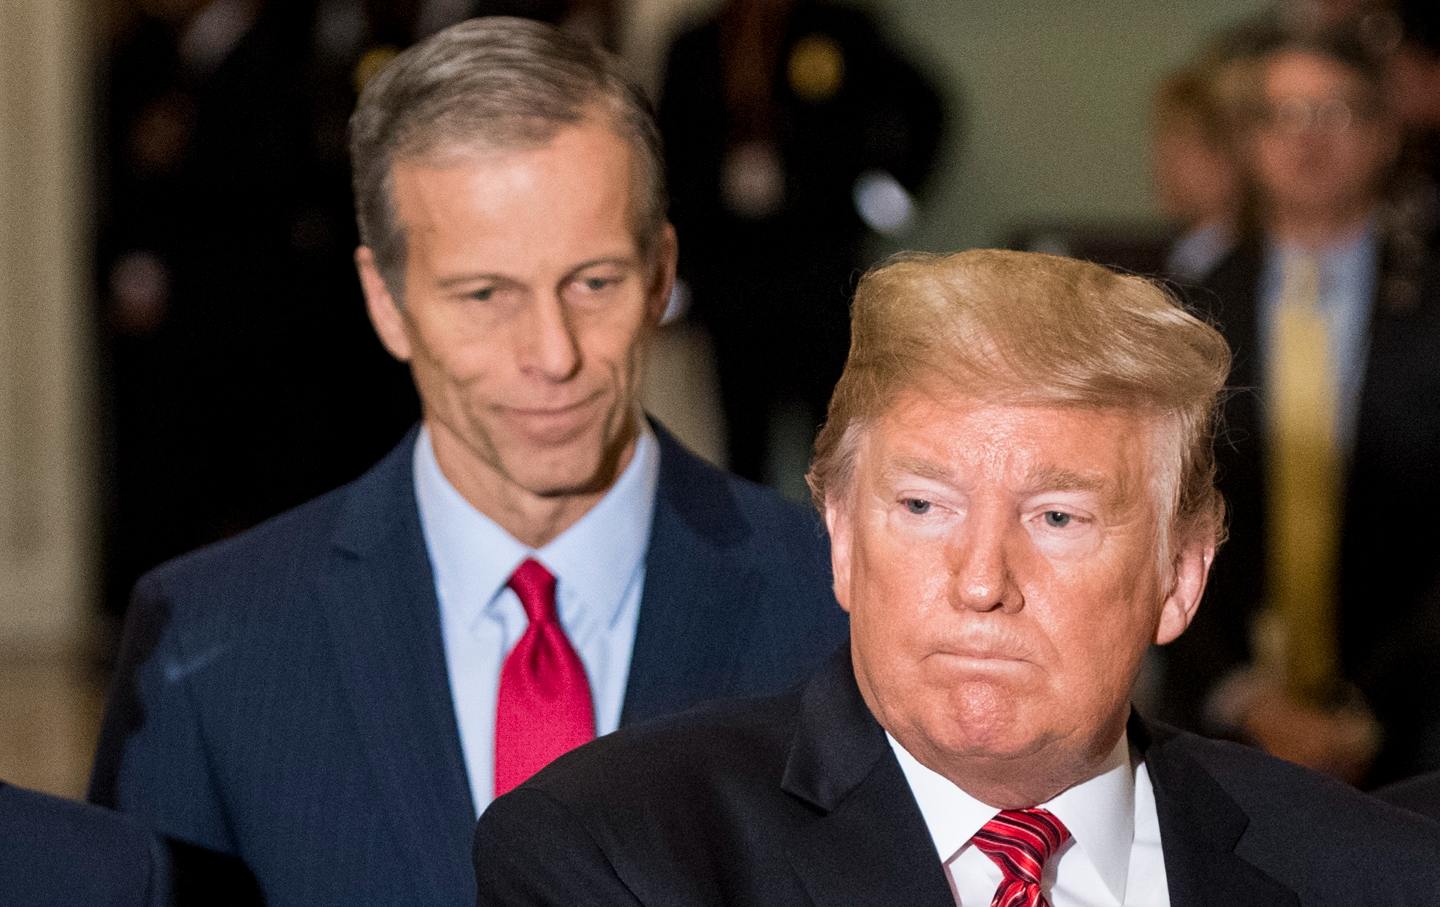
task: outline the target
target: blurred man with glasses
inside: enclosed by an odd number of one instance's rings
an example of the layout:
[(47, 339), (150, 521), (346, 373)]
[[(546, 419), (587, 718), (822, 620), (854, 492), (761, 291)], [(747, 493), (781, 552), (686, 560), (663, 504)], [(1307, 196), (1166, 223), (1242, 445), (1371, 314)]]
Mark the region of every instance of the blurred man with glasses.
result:
[(1440, 533), (1422, 516), (1440, 504), (1440, 309), (1433, 260), (1398, 250), (1385, 195), (1399, 147), (1398, 125), (1384, 98), (1382, 69), (1361, 44), (1345, 36), (1275, 36), (1254, 59), (1253, 94), (1235, 128), (1253, 194), (1251, 220), (1237, 249), (1217, 267), (1193, 301), (1210, 309), (1236, 353), (1220, 451), (1222, 487), (1232, 505), (1230, 556), (1218, 567), (1195, 633), (1171, 653), (1167, 677), (1172, 707), (1204, 713), (1207, 719), (1280, 755), (1358, 783), (1374, 783), (1412, 773), (1439, 758), (1421, 740), (1417, 670), (1430, 668), (1420, 644)]

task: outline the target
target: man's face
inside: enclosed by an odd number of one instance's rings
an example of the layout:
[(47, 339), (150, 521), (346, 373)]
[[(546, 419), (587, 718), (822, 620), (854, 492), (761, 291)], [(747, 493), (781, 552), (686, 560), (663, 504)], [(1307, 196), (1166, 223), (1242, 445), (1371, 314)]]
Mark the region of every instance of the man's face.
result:
[(1374, 202), (1383, 173), (1397, 154), (1398, 139), (1392, 123), (1380, 113), (1363, 80), (1346, 66), (1321, 54), (1304, 51), (1285, 51), (1272, 56), (1262, 67), (1262, 113), (1250, 136), (1251, 167), (1267, 205), (1292, 212), (1349, 215), (1367, 208)]
[(1163, 125), (1156, 134), (1152, 150), (1152, 178), (1161, 213), (1187, 227), (1202, 226), (1227, 220), (1234, 215), (1238, 197), (1238, 188), (1234, 166), (1229, 155), (1206, 135), (1202, 125), (1193, 118), (1177, 117)]
[(546, 497), (593, 493), (607, 488), (628, 456), (635, 432), (636, 392), (646, 339), (662, 308), (673, 274), (676, 243), (667, 225), (650, 260), (643, 260), (632, 229), (632, 151), (606, 123), (586, 122), (562, 129), (547, 145), (527, 150), (457, 152), (444, 158), (397, 162), (392, 169), (392, 199), (407, 241), (403, 304), (397, 304), (364, 247), (357, 255), (372, 320), (390, 353), (410, 364), (439, 461), (462, 491), (478, 488)]
[(1177, 571), (1159, 575), (1152, 422), (1128, 411), (996, 405), (961, 396), (936, 397), (909, 391), (863, 433), (851, 487), (827, 507), (838, 599), (850, 615), (856, 679), (877, 719), (919, 760), (957, 782), (974, 766), (1058, 776), (1105, 757), (1120, 736), (1140, 659), (1150, 642), (1167, 642), (1183, 631), (1198, 600), (1211, 549), (1197, 547), (1176, 558)]

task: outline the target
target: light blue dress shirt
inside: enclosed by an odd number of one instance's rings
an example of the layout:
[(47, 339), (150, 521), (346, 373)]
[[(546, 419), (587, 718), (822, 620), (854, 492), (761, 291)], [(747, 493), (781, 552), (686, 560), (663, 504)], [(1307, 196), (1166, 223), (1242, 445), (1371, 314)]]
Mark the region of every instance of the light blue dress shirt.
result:
[(1259, 329), (1262, 348), (1268, 362), (1273, 343), (1275, 313), (1280, 303), (1286, 256), (1305, 254), (1314, 255), (1319, 261), (1319, 304), (1326, 317), (1332, 346), (1333, 376), (1337, 392), (1336, 436), (1343, 452), (1352, 449), (1368, 354), (1369, 324), (1375, 296), (1380, 252), (1378, 229), (1373, 221), (1353, 236), (1328, 248), (1304, 249), (1273, 243), (1267, 245), (1259, 287)]
[(586, 669), (594, 703), (597, 734), (607, 734), (618, 727), (637, 624), (659, 473), (659, 445), (644, 421), (631, 461), (604, 497), (576, 523), (538, 551), (528, 548), (467, 502), (441, 473), (427, 430), (421, 429), (414, 450), (415, 488), (421, 524), (435, 580), (448, 673), (465, 763), (477, 817), (494, 797), (494, 732), (499, 676), (503, 661), (529, 624), (519, 600), (506, 585), (511, 574), (528, 556), (537, 559), (557, 578), (557, 609), (560, 622)]

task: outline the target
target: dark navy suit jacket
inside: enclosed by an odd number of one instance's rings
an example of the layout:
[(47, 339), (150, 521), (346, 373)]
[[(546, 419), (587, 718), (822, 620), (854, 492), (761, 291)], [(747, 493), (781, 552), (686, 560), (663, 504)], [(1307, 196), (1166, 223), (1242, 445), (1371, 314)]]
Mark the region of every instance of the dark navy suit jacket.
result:
[[(571, 752), (489, 807), (477, 825), (475, 851), (480, 905), (503, 907), (764, 905), (771, 907), (953, 907), (954, 900), (931, 837), (894, 753), (860, 695), (846, 651), (830, 662), (803, 691), (766, 699), (717, 704), (611, 735)], [(1266, 907), (1440, 904), (1440, 826), (1253, 749), (1147, 724), (1136, 718), (1129, 723), (1129, 742), (1141, 752), (1153, 784), (1172, 907)]]
[[(252, 869), (270, 905), (462, 905), (475, 899), (469, 849), (475, 820), (449, 687), (436, 596), (412, 486), (413, 434), (359, 480), (233, 539), (159, 567), (137, 585), (90, 790), (94, 801), (141, 816), (165, 834), (240, 858)], [(622, 724), (675, 711), (706, 699), (779, 690), (804, 678), (845, 635), (845, 618), (832, 596), (826, 540), (817, 520), (804, 510), (702, 463), (660, 429), (659, 486)]]
[(0, 783), (0, 902), (10, 907), (161, 907), (171, 903), (165, 852), (159, 840), (134, 820), (96, 808)]
[(1440, 770), (1388, 786), (1374, 792), (1378, 798), (1440, 821)]

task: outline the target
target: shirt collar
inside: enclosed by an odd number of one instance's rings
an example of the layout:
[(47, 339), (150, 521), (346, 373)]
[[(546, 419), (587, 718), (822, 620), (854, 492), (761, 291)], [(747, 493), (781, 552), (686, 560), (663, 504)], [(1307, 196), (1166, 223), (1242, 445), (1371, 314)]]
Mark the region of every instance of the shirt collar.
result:
[(1377, 218), (1373, 216), (1357, 229), (1333, 242), (1319, 248), (1274, 241), (1267, 243), (1263, 281), (1277, 294), (1281, 285), (1284, 262), (1292, 257), (1310, 257), (1315, 259), (1320, 268), (1320, 290), (1322, 301), (1337, 290), (1355, 282), (1356, 275), (1367, 273), (1372, 268), (1379, 249), (1379, 228)]
[[(1124, 903), (1134, 831), (1135, 797), (1135, 772), (1129, 756), (1128, 736), (1123, 733), (1097, 775), (1038, 805), (1052, 812), (1070, 831), (1075, 847), (1083, 851), (1107, 887), (1120, 903)], [(948, 863), (999, 810), (978, 800), (941, 775), (920, 763), (887, 732), (887, 737), (916, 800), (942, 863)]]
[(528, 548), (468, 502), (443, 474), (436, 459), (428, 429), (420, 428), (413, 456), (415, 490), (422, 528), (433, 566), (442, 609), (451, 611), (468, 628), (496, 603), (516, 567), (528, 557), (535, 557), (557, 577), (557, 605), (561, 621), (574, 641), (596, 627), (612, 622), (618, 615), (648, 547), (659, 474), (659, 443), (643, 417), (631, 460), (609, 491), (582, 518), (537, 552)]

